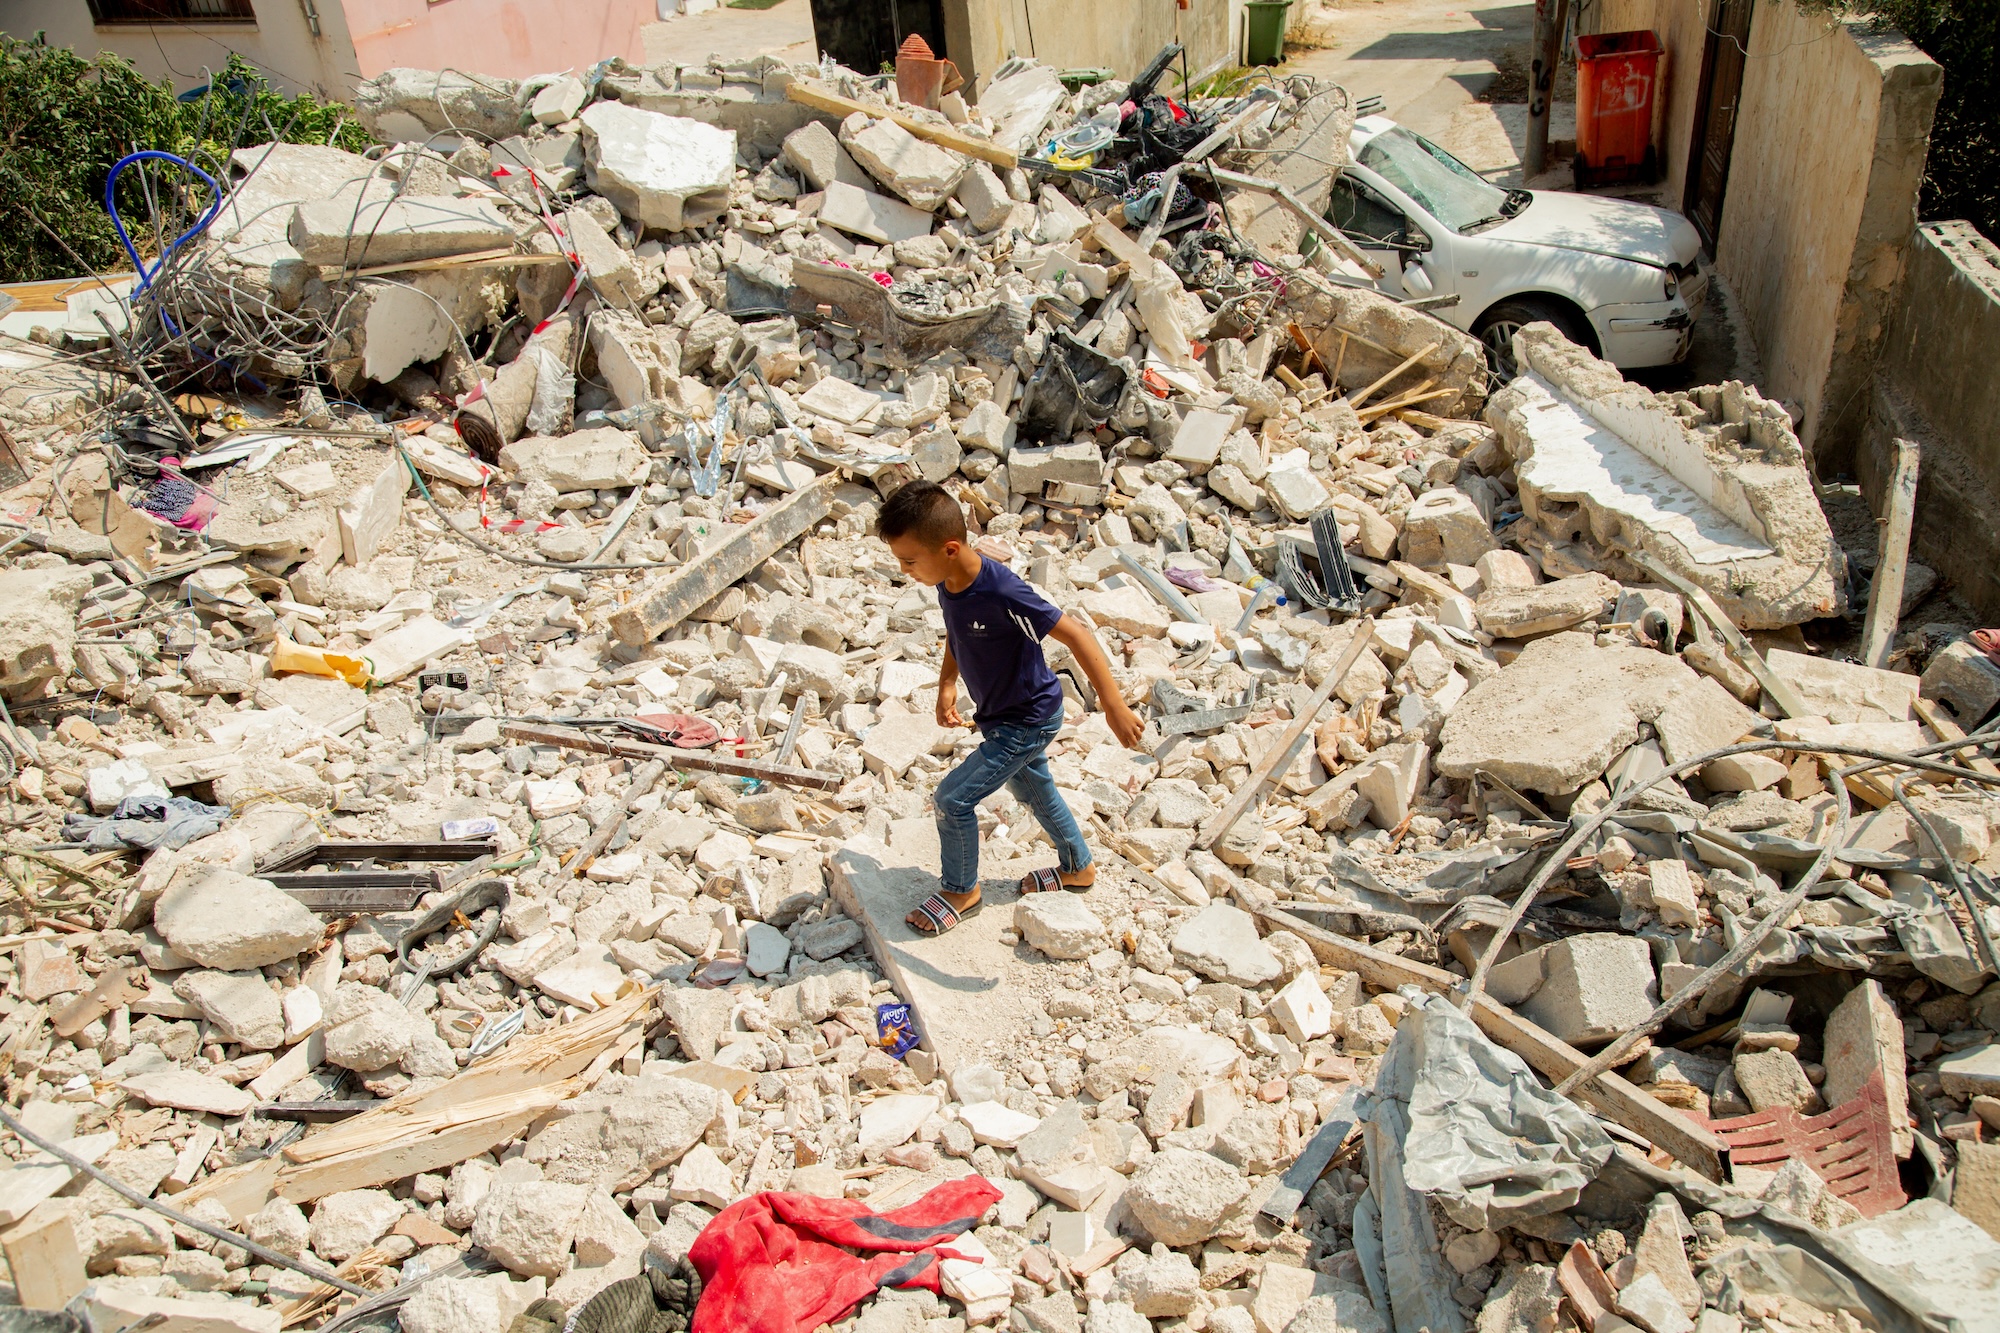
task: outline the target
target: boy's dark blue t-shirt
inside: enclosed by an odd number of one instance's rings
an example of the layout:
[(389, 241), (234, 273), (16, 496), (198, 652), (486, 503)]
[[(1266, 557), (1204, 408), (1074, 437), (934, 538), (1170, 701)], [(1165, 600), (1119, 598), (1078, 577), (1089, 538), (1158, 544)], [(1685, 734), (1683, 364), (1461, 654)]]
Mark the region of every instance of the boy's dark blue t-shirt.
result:
[(937, 588), (949, 646), (976, 709), (975, 721), (982, 731), (993, 725), (1037, 726), (1061, 715), (1063, 694), (1038, 642), (1058, 623), (1063, 613), (1040, 596), (1006, 566), (982, 555), (982, 569), (965, 592), (954, 594), (941, 584)]

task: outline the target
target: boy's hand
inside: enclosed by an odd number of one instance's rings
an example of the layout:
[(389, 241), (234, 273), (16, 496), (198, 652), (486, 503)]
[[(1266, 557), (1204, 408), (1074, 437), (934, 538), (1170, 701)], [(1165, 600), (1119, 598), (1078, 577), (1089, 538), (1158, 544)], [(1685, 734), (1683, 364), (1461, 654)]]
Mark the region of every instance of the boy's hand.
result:
[(1107, 720), (1114, 735), (1125, 748), (1137, 750), (1144, 731), (1144, 723), (1123, 700), (1114, 696), (1106, 709)]
[(967, 725), (960, 716), (956, 707), (957, 691), (956, 681), (940, 684), (936, 701), (936, 721), (940, 726), (950, 728), (961, 728)]

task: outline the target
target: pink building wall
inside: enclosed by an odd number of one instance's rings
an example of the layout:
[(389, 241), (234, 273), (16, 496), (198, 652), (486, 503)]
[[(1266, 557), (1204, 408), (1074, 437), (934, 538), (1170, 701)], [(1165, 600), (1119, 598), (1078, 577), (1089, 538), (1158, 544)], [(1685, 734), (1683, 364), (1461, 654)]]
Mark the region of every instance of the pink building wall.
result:
[(362, 79), (372, 78), (388, 68), (455, 69), (466, 73), (515, 78), (565, 69), (584, 70), (608, 56), (620, 55), (636, 63), (644, 61), (639, 28), (658, 19), (655, 0), (344, 0), (346, 23)]

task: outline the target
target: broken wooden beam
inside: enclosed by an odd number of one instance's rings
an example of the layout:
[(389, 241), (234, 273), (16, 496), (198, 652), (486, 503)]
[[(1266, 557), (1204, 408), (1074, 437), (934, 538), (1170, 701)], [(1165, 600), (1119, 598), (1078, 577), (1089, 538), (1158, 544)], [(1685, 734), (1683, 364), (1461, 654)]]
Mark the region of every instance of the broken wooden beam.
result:
[(501, 729), (503, 735), (517, 740), (587, 751), (613, 757), (645, 761), (658, 760), (671, 769), (722, 773), (819, 790), (837, 790), (843, 780), (839, 775), (727, 755), (688, 750), (625, 739), (608, 737), (577, 729), (524, 723), (503, 723)]
[(1306, 707), (1299, 709), (1280, 737), (1237, 788), (1229, 803), (1217, 818), (1198, 833), (1195, 846), (1209, 848), (1225, 837), (1243, 815), (1258, 803), (1263, 785), (1290, 762), (1290, 752), (1306, 733), (1319, 709), (1331, 696), (1373, 642), (1373, 619), (1362, 621), (1342, 655), (1328, 671)]
[[(1614, 1073), (1606, 1072), (1572, 1094), (1597, 1114), (1653, 1144), (1710, 1180), (1721, 1180), (1723, 1142), (1712, 1131)], [(1412, 984), (1432, 993), (1450, 994), (1465, 980), (1450, 972), (1375, 949), (1321, 929), (1288, 912), (1272, 907), (1259, 907), (1255, 912), (1268, 926), (1289, 930), (1305, 941), (1320, 961), (1358, 973), (1366, 984), (1385, 991)], [(1585, 1055), (1506, 1007), (1481, 994), (1475, 1001), (1470, 1016), (1490, 1039), (1510, 1051), (1554, 1083), (1586, 1064)]]
[(887, 118), (914, 136), (944, 148), (986, 161), (999, 168), (1010, 170), (1018, 166), (1018, 155), (994, 142), (967, 135), (949, 126), (941, 126), (918, 119), (898, 110), (871, 105), (842, 95), (814, 79), (793, 80), (786, 91), (790, 100), (843, 118), (860, 111), (872, 119)]
[(820, 477), (728, 535), (722, 543), (672, 571), (641, 592), (637, 601), (612, 615), (609, 624), (618, 641), (635, 646), (648, 643), (676, 625), (750, 573), (830, 513), (834, 488), (841, 484), (838, 472)]

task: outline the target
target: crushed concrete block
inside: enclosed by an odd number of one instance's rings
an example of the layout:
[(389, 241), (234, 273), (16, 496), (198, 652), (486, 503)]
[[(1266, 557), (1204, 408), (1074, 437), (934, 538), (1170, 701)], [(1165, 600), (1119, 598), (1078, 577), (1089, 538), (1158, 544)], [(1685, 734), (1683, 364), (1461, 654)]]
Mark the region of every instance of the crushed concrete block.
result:
[(281, 999), (258, 971), (230, 972), (192, 968), (174, 979), (174, 993), (194, 1004), (223, 1040), (251, 1050), (270, 1050), (283, 1044), (287, 1032)]
[(577, 431), (558, 438), (531, 436), (510, 443), (501, 450), (500, 465), (523, 480), (544, 480), (560, 492), (634, 487), (645, 483), (652, 460), (633, 432), (607, 426)]
[[(1843, 566), (1785, 408), (1738, 382), (1673, 395), (1657, 394), (1636, 385), (1549, 326), (1527, 328), (1515, 340), (1522, 375), (1488, 400), (1485, 416), (1514, 460), (1525, 519), (1511, 541), (1542, 551), (1599, 533), (1616, 534), (1618, 547), (1640, 550), (1711, 594), (1730, 618), (1745, 629), (1768, 629), (1841, 612), (1845, 595), (1837, 573)], [(1604, 567), (1623, 582), (1648, 583), (1642, 571), (1612, 559)]]
[(1208, 1153), (1171, 1146), (1155, 1154), (1131, 1176), (1125, 1199), (1132, 1216), (1156, 1241), (1174, 1248), (1202, 1243), (1238, 1220), (1250, 1197), (1250, 1182), (1235, 1168)]
[(874, 1100), (863, 1107), (860, 1117), (860, 1146), (864, 1152), (886, 1150), (908, 1142), (922, 1125), (938, 1110), (937, 1097), (920, 1094), (892, 1094)]
[(404, 195), (396, 199), (356, 206), (345, 199), (312, 200), (299, 204), (288, 227), (288, 241), (307, 264), (353, 268), (405, 263), (510, 247), (518, 237), (514, 226), (490, 199)]
[(633, 308), (652, 294), (633, 256), (615, 243), (601, 224), (584, 209), (572, 208), (562, 216), (562, 225), (590, 283), (600, 296), (616, 306)]
[(1096, 486), (1103, 482), (1103, 456), (1096, 445), (1088, 443), (1074, 443), (1040, 448), (1014, 448), (1007, 452), (1009, 486), (1015, 493), (1040, 496), (1049, 482)]
[(368, 563), (401, 523), (403, 498), (409, 490), (410, 475), (407, 467), (398, 459), (382, 470), (350, 500), (337, 510), (337, 521), (343, 559), (351, 566), (359, 567)]
[(1517, 551), (1506, 549), (1495, 549), (1482, 554), (1474, 564), (1484, 591), (1518, 590), (1535, 587), (1543, 581), (1540, 572), (1528, 558)]
[(573, 1240), (591, 1191), (584, 1186), (541, 1180), (514, 1180), (495, 1183), (478, 1205), (471, 1231), (472, 1241), (511, 1272), (523, 1277), (557, 1278), (567, 1267)]
[(1163, 639), (1175, 622), (1172, 615), (1144, 589), (1132, 583), (1122, 587), (1106, 591), (1093, 590), (1078, 596), (1078, 605), (1097, 625), (1137, 638)]
[(1461, 490), (1446, 486), (1427, 492), (1410, 505), (1402, 517), (1401, 548), (1405, 559), (1419, 567), (1434, 568), (1447, 564), (1471, 565), (1498, 546), (1490, 525), (1476, 503)]
[(954, 196), (967, 211), (967, 220), (977, 232), (991, 232), (1005, 224), (1012, 215), (1015, 205), (1004, 184), (989, 165), (980, 161), (972, 161), (960, 180)]
[(389, 144), (424, 139), (432, 133), (472, 130), (498, 140), (518, 131), (521, 111), (517, 95), (519, 85), (515, 80), (447, 71), (394, 67), (356, 86), (354, 100), (358, 117), (373, 136)]
[(1911, 675), (1775, 648), (1764, 655), (1772, 673), (1793, 688), (1812, 715), (1837, 724), (1912, 720), (1912, 702), (1921, 692), (1921, 680)]
[(834, 132), (822, 121), (814, 120), (787, 136), (782, 143), (782, 156), (806, 181), (812, 190), (823, 191), (836, 181), (862, 190), (871, 190), (873, 182), (841, 145)]
[(590, 341), (598, 359), (599, 369), (620, 407), (635, 407), (663, 399), (679, 402), (682, 398), (679, 382), (681, 366), (679, 345), (666, 330), (649, 325), (629, 312), (599, 308), (591, 314)]
[(1923, 698), (1940, 702), (1949, 707), (1964, 729), (1971, 730), (2000, 700), (2000, 666), (1968, 640), (1958, 640), (1933, 655), (1920, 680), (1919, 693)]
[(1282, 969), (1275, 954), (1258, 936), (1254, 917), (1227, 903), (1214, 903), (1186, 921), (1176, 931), (1170, 947), (1177, 961), (1211, 979), (1246, 986), (1258, 986), (1277, 977)]
[(583, 82), (574, 76), (564, 75), (539, 90), (529, 104), (529, 112), (539, 124), (546, 126), (558, 125), (575, 117), (584, 104), (587, 94)]
[(1731, 1065), (1738, 1085), (1754, 1111), (1763, 1111), (1784, 1107), (1808, 1116), (1827, 1109), (1819, 1091), (1813, 1087), (1796, 1056), (1782, 1048), (1755, 1051), (1738, 1051)]
[(1085, 959), (1105, 946), (1108, 938), (1103, 923), (1078, 896), (1066, 892), (1027, 894), (1017, 901), (1013, 921), (1014, 927), (1029, 946), (1051, 958), (1060, 959)]
[(1654, 1276), (1691, 1319), (1703, 1308), (1704, 1296), (1684, 1247), (1684, 1238), (1693, 1233), (1676, 1197), (1669, 1192), (1656, 1195), (1649, 1208), (1643, 1232), (1633, 1250), (1635, 1277)]
[(241, 971), (288, 961), (319, 942), (324, 932), (319, 917), (265, 880), (252, 878), (218, 866), (190, 866), (178, 876), (154, 906), (154, 925), (164, 940), (176, 952), (201, 965), (226, 971)]
[(1566, 629), (1603, 616), (1620, 593), (1618, 583), (1600, 574), (1585, 574), (1531, 587), (1496, 590), (1484, 593), (1475, 605), (1482, 630), (1499, 638), (1525, 638)]
[(1584, 934), (1562, 940), (1541, 951), (1544, 980), (1520, 1008), (1523, 1015), (1571, 1045), (1599, 1045), (1643, 1021), (1658, 1003), (1651, 953), (1644, 939), (1613, 934)]
[(11, 569), (0, 583), (0, 690), (20, 696), (47, 680), (68, 676), (75, 668), (76, 619), (82, 598), (92, 585), (91, 574), (77, 567), (62, 566), (32, 570)]
[(1958, 1161), (1954, 1176), (1951, 1206), (1958, 1213), (1976, 1224), (1996, 1241), (2000, 1241), (2000, 1145), (1961, 1141), (1957, 1147)]
[(1760, 791), (1774, 786), (1788, 775), (1790, 769), (1781, 761), (1764, 754), (1742, 754), (1713, 761), (1699, 771), (1704, 785), (1714, 792)]
[(1370, 803), (1369, 819), (1380, 827), (1392, 829), (1401, 824), (1412, 812), (1416, 797), (1428, 783), (1430, 772), (1430, 747), (1419, 740), (1386, 748), (1358, 770), (1353, 781), (1356, 794)]
[(598, 101), (581, 112), (590, 187), (617, 206), (621, 214), (645, 228), (672, 231), (702, 226), (720, 217), (728, 206), (728, 190), (735, 176), (736, 133), (682, 117), (664, 115), (611, 101)]
[(858, 114), (842, 125), (840, 142), (863, 169), (894, 193), (924, 212), (935, 212), (955, 190), (966, 169), (966, 159), (914, 136), (890, 119), (869, 121)]
[(1905, 1075), (1905, 1029), (1899, 1014), (1876, 980), (1869, 978), (1855, 986), (1829, 1016), (1824, 1029), (1822, 1062), (1827, 1072), (1821, 1092), (1828, 1106), (1839, 1107), (1861, 1093), (1871, 1073), (1882, 1077), (1892, 1133), (1899, 1156), (1907, 1155), (1914, 1143), (1908, 1121), (1908, 1090)]

